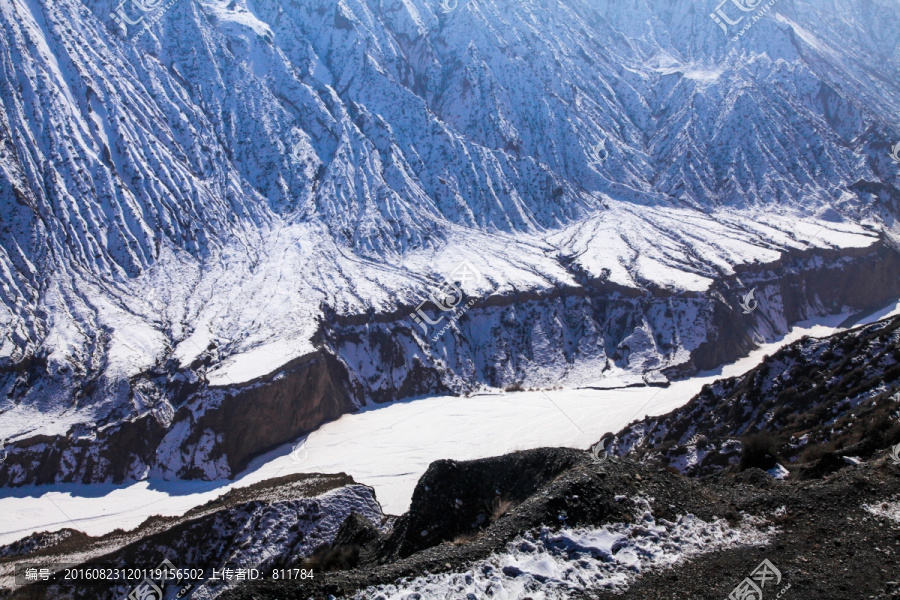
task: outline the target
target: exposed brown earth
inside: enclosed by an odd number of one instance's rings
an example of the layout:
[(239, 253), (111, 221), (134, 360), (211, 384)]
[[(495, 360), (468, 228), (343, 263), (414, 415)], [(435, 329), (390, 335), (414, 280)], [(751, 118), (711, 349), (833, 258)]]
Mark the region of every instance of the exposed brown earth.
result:
[[(753, 285), (779, 301), (780, 318), (789, 323), (851, 307), (866, 311), (900, 295), (900, 258), (881, 241), (867, 248), (785, 253), (779, 262), (744, 267), (738, 275), (720, 280), (711, 295), (682, 294), (675, 296), (665, 290), (628, 291), (601, 279), (586, 279), (575, 273), (581, 287), (554, 290), (545, 294), (525, 293), (476, 299), (473, 308), (459, 322), (514, 306), (518, 321), (499, 324), (495, 337), (503, 342), (476, 360), (486, 367), (479, 375), (456, 372), (463, 366), (433, 362), (439, 353), (416, 351), (407, 310), (385, 315), (340, 316), (330, 311), (313, 341), (321, 350), (298, 359), (251, 383), (209, 388), (204, 375), (218, 349), (211, 346), (184, 377), (173, 377), (165, 364), (131, 383), (136, 389), (152, 380), (163, 387), (177, 410), (170, 422), (152, 413), (99, 430), (94, 438), (71, 431), (66, 436), (34, 436), (6, 444), (9, 457), (0, 467), (0, 486), (73, 482), (124, 482), (157, 467), (157, 452), (167, 435), (186, 422), (190, 433), (176, 442), (179, 452), (191, 458), (176, 471), (180, 478), (208, 479), (208, 462), (224, 457), (224, 466), (233, 477), (257, 455), (297, 438), (354, 409), (365, 399), (388, 401), (428, 393), (467, 393), (482, 384), (505, 388), (518, 385), (530, 388), (531, 356), (536, 353), (525, 330), (544, 313), (558, 314), (560, 323), (578, 322), (563, 338), (578, 337), (590, 330), (603, 336), (584, 344), (586, 348), (601, 344), (608, 360), (628, 363), (628, 349), (618, 347), (645, 316), (671, 311), (673, 306), (700, 311), (708, 338), (685, 363), (660, 365), (666, 377), (683, 377), (745, 355), (752, 345), (749, 333), (760, 315), (743, 315), (736, 305), (741, 293)], [(390, 377), (375, 385), (341, 357), (364, 349)], [(39, 360), (7, 367), (7, 376), (16, 376), (26, 386), (42, 368)], [(666, 356), (676, 350), (675, 330), (654, 332), (659, 350)], [(559, 365), (598, 358), (578, 356), (575, 348), (560, 348)], [(202, 438), (214, 441), (210, 452), (196, 453)], [(89, 396), (97, 386), (86, 380), (80, 393)], [(467, 342), (462, 337), (453, 342), (463, 348)], [(521, 346), (508, 347), (511, 339)]]
[[(346, 372), (341, 363), (325, 352), (317, 352), (294, 360), (268, 376), (247, 383), (206, 390), (205, 394), (220, 394), (222, 399), (207, 409), (197, 412), (197, 402), (184, 404), (176, 412), (168, 426), (156, 415), (150, 414), (114, 425), (98, 433), (95, 439), (66, 436), (33, 436), (7, 445), (8, 457), (0, 466), (0, 485), (15, 487), (19, 485), (73, 482), (87, 483), (109, 481), (120, 483), (136, 476), (135, 465), (156, 465), (157, 450), (168, 432), (182, 424), (187, 424), (191, 433), (181, 443), (184, 451), (188, 453), (205, 433), (211, 433), (216, 441), (211, 453), (213, 457), (225, 456), (232, 475), (239, 473), (252, 458), (314, 430), (324, 423), (356, 409)], [(179, 475), (185, 479), (206, 478), (199, 465), (188, 465)]]
[[(323, 424), (356, 409), (343, 365), (328, 353), (318, 352), (298, 359), (288, 364), (275, 375), (230, 388), (220, 406), (206, 412), (190, 426), (195, 437), (186, 440), (196, 442), (199, 435), (208, 430), (222, 435), (217, 450), (227, 458), (233, 475), (245, 468), (253, 457), (293, 440), (316, 429)], [(185, 420), (193, 421), (193, 413), (185, 407), (176, 414), (173, 427)], [(202, 478), (202, 473), (188, 472), (182, 475), (186, 478)]]

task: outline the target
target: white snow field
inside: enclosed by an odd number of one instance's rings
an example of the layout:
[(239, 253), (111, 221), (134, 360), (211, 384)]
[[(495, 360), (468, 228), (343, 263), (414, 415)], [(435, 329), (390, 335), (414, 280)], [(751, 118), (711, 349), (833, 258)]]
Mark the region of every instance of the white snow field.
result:
[[(359, 482), (373, 487), (385, 512), (398, 515), (407, 510), (415, 484), (431, 462), (440, 459), (468, 460), (498, 455), (512, 451), (547, 446), (586, 448), (607, 432), (619, 430), (635, 419), (666, 413), (684, 404), (705, 385), (719, 378), (742, 374), (780, 347), (805, 335), (824, 336), (839, 330), (849, 314), (841, 314), (796, 325), (785, 338), (761, 347), (737, 362), (663, 388), (645, 387), (610, 389), (568, 389), (539, 392), (495, 393), (464, 397), (430, 397), (373, 407), (340, 418), (311, 433), (297, 452), (288, 445), (257, 458), (236, 481), (145, 481), (124, 485), (101, 484), (89, 485), (65, 484), (4, 489), (0, 501), (0, 545), (36, 532), (75, 528), (94, 536), (119, 528), (130, 530), (152, 515), (176, 516), (236, 488), (296, 472), (348, 473)], [(900, 312), (899, 303), (863, 318), (858, 325)]]

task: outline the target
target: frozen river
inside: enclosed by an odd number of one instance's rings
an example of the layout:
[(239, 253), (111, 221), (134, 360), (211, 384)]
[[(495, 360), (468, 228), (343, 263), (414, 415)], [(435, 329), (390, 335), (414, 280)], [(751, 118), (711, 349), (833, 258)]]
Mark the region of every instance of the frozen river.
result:
[[(740, 361), (664, 388), (646, 387), (605, 390), (569, 389), (540, 392), (498, 393), (464, 397), (429, 397), (366, 409), (331, 422), (309, 435), (302, 449), (292, 457), (290, 444), (256, 459), (240, 477), (232, 481), (200, 482), (145, 481), (123, 485), (57, 485), (0, 490), (0, 545), (37, 531), (75, 528), (91, 535), (101, 535), (118, 528), (130, 530), (152, 515), (179, 515), (237, 487), (296, 472), (344, 472), (374, 489), (386, 513), (400, 514), (407, 509), (416, 482), (432, 461), (444, 458), (463, 460), (494, 456), (516, 450), (548, 446), (586, 448), (607, 432), (617, 431), (635, 419), (668, 412), (684, 404), (708, 382), (746, 372), (779, 347), (805, 335), (824, 336), (838, 330), (848, 315), (840, 315), (798, 325), (785, 338), (757, 349)], [(894, 305), (860, 321), (869, 322), (898, 311)]]

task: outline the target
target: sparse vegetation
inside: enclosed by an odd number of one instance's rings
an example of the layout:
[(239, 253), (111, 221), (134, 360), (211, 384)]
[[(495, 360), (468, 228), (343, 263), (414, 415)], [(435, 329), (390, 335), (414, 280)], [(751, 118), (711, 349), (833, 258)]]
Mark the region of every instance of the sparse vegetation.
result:
[(760, 432), (753, 435), (749, 436), (743, 440), (742, 449), (739, 466), (742, 471), (751, 468), (759, 468), (765, 470), (773, 468), (777, 461), (777, 455), (774, 446), (774, 442), (771, 435), (767, 432)]
[(302, 563), (302, 568), (311, 569), (317, 572), (326, 572), (346, 570), (354, 567), (359, 564), (360, 550), (358, 546), (343, 546), (335, 548), (326, 545), (320, 548), (316, 551), (306, 560)]
[(455, 537), (454, 538), (451, 543), (452, 545), (459, 546), (468, 544), (477, 539), (477, 533), (469, 533), (467, 534), (461, 534)]
[(513, 501), (499, 498), (494, 499), (494, 503), (491, 518), (492, 521), (496, 521), (508, 512), (514, 505)]

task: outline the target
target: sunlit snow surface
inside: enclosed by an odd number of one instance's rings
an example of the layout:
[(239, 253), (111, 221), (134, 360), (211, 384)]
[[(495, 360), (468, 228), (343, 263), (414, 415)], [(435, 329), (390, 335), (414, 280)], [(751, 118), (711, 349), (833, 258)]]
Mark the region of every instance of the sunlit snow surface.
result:
[(893, 500), (888, 500), (871, 505), (865, 504), (862, 505), (864, 510), (878, 517), (890, 519), (900, 523), (900, 502)]
[[(717, 277), (732, 275), (742, 266), (776, 261), (788, 250), (867, 247), (877, 242), (879, 236), (861, 225), (829, 222), (795, 215), (721, 209), (713, 215), (690, 209), (638, 206), (605, 198), (608, 209), (601, 214), (545, 235), (488, 234), (452, 227), (445, 245), (406, 254), (395, 262), (362, 259), (341, 249), (320, 227), (300, 224), (280, 225), (260, 235), (259, 247), (249, 254), (243, 246), (219, 249), (203, 263), (186, 253), (164, 248), (158, 261), (143, 274), (116, 285), (102, 284), (92, 274), (62, 273), (48, 286), (46, 312), (58, 315), (43, 342), (50, 371), (87, 363), (97, 351), (109, 355), (104, 374), (112, 381), (125, 381), (172, 357), (186, 367), (214, 343), (219, 354), (206, 376), (211, 386), (244, 383), (270, 373), (287, 362), (316, 350), (312, 342), (321, 305), (328, 305), (341, 314), (385, 313), (418, 303), (433, 283), (445, 279), (465, 259), (484, 276), (463, 286), (466, 294), (474, 298), (578, 286), (557, 257), (570, 255), (580, 271), (632, 289), (651, 284), (675, 293), (704, 292)], [(0, 439), (15, 440), (37, 434), (66, 436), (73, 426), (104, 422), (116, 409), (139, 415), (144, 407), (133, 407), (128, 396), (109, 390), (103, 404), (71, 404), (70, 390), (45, 388), (22, 402), (0, 401)], [(109, 348), (94, 347), (86, 331), (109, 331)], [(576, 364), (563, 386), (584, 386), (582, 369)], [(639, 361), (631, 361), (632, 380), (645, 372)], [(13, 351), (0, 344), (0, 357)]]
[(709, 523), (690, 515), (680, 516), (676, 522), (654, 518), (646, 499), (632, 500), (640, 510), (635, 524), (611, 524), (598, 529), (568, 528), (552, 531), (548, 529), (523, 535), (509, 544), (505, 551), (478, 562), (462, 573), (444, 573), (413, 578), (400, 584), (371, 587), (356, 593), (355, 600), (400, 600), (417, 597), (428, 599), (477, 598), (550, 600), (569, 598), (575, 590), (595, 589), (617, 590), (625, 587), (646, 569), (665, 568), (693, 556), (737, 545), (764, 543), (768, 533), (756, 530), (748, 520), (735, 529), (722, 520)]
[[(8, 543), (36, 531), (77, 528), (91, 535), (102, 535), (117, 528), (132, 529), (151, 515), (179, 515), (234, 488), (297, 472), (348, 473), (361, 483), (372, 486), (386, 513), (400, 514), (407, 509), (416, 482), (432, 461), (444, 458), (466, 460), (499, 455), (516, 450), (547, 446), (587, 447), (608, 431), (616, 431), (642, 416), (664, 414), (684, 404), (708, 382), (746, 372), (779, 347), (805, 335), (824, 336), (836, 331), (848, 315), (839, 315), (797, 326), (786, 338), (759, 348), (738, 362), (664, 388), (647, 387), (606, 390), (585, 389), (486, 394), (466, 398), (430, 397), (366, 409), (325, 425), (309, 436), (301, 450), (293, 454), (303, 460), (292, 459), (289, 445), (257, 458), (236, 481), (144, 481), (125, 486), (64, 484), (1, 490), (5, 497), (0, 500), (0, 543)], [(862, 323), (900, 312), (900, 304), (867, 316)]]

